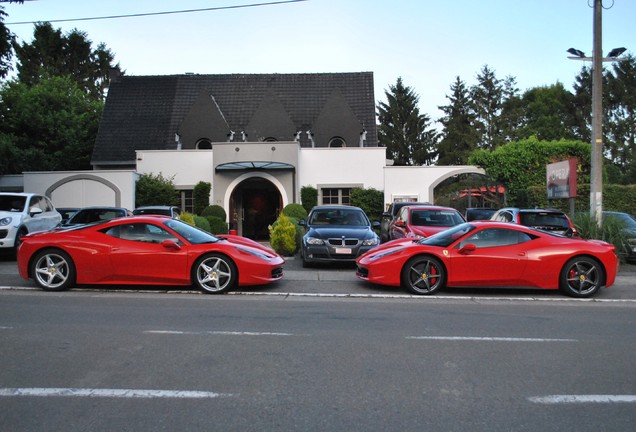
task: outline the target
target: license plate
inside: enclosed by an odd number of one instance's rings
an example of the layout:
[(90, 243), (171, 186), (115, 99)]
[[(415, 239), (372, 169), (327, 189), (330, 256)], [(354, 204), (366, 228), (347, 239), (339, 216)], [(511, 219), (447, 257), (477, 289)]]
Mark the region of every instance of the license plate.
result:
[(352, 252), (351, 248), (335, 248), (335, 253), (338, 254), (351, 254)]

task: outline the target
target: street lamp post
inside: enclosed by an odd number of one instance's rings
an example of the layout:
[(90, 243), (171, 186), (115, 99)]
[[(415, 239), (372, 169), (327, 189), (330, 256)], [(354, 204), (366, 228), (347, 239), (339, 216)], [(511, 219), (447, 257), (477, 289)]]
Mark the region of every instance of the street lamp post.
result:
[(615, 61), (627, 48), (616, 48), (611, 50), (607, 57), (602, 57), (602, 0), (594, 0), (593, 41), (593, 54), (591, 58), (586, 56), (582, 51), (572, 48), (566, 51), (574, 56), (569, 59), (592, 61), (592, 119), (591, 160), (590, 205), (590, 216), (596, 219), (598, 224), (602, 224), (602, 203), (603, 195), (602, 191), (603, 185), (602, 177), (603, 165), (602, 116), (602, 63), (606, 61)]

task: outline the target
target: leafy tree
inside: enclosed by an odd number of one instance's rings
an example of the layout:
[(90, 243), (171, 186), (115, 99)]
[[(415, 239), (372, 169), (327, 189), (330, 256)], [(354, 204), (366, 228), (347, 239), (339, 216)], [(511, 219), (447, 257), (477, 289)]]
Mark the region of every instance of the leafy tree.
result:
[(136, 188), (136, 207), (156, 205), (177, 205), (177, 199), (178, 195), (172, 178), (165, 178), (161, 173), (157, 174), (142, 174), (137, 181)]
[(8, 15), (4, 12), (4, 8), (0, 6), (0, 78), (6, 77), (9, 71), (12, 69), (11, 64), (13, 53), (13, 46), (15, 39), (15, 37), (4, 24), (4, 18)]
[(575, 139), (574, 128), (575, 123), (573, 109), (573, 94), (566, 90), (560, 82), (550, 86), (538, 87), (527, 90), (522, 98), (524, 113), (524, 124), (522, 128), (522, 135), (525, 139), (535, 135), (540, 140), (546, 141), (564, 139)]
[(426, 114), (420, 114), (417, 105), (419, 98), (412, 88), (404, 85), (400, 76), (395, 85), (389, 87), (389, 91), (385, 91), (387, 102), (380, 102), (377, 107), (379, 124), (378, 139), (380, 144), (387, 147), (389, 155), (394, 161), (395, 165), (431, 165), (436, 157), (437, 132), (430, 126), (431, 120)]
[(94, 49), (86, 33), (75, 29), (64, 35), (60, 29), (54, 29), (49, 22), (35, 24), (34, 37), (31, 43), (14, 44), (17, 62), (18, 81), (29, 85), (33, 85), (48, 77), (69, 75), (82, 89), (93, 97), (101, 100), (105, 99), (104, 91), (108, 86), (110, 70), (113, 66), (114, 54), (102, 43)]
[(475, 116), (470, 108), (470, 96), (469, 91), (465, 83), (457, 76), (455, 81), (451, 86), (451, 95), (446, 97), (450, 101), (449, 105), (438, 107), (446, 114), (438, 121), (444, 126), (441, 134), (442, 138), (438, 146), (439, 158), (437, 163), (441, 165), (461, 165), (466, 164), (469, 155), (477, 146), (479, 136), (474, 126)]
[(68, 77), (53, 77), (31, 86), (13, 80), (6, 83), (0, 88), (0, 139), (2, 150), (11, 156), (12, 164), (3, 168), (4, 173), (16, 174), (26, 170), (33, 171), (90, 169), (90, 159), (104, 102), (94, 100), (79, 88), (75, 82)]

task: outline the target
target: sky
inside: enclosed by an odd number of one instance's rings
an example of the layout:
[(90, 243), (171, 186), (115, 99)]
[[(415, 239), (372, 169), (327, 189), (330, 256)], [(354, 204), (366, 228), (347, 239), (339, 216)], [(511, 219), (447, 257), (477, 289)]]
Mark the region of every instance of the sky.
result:
[[(591, 56), (593, 43), (593, 0), (308, 0), (266, 5), (277, 0), (27, 0), (22, 4), (1, 2), (6, 12), (5, 23), (21, 42), (31, 42), (33, 35), (33, 22), (216, 8), (206, 11), (125, 18), (55, 22), (51, 24), (65, 33), (77, 29), (85, 32), (94, 45), (104, 42), (127, 75), (219, 74), (354, 72), (374, 72), (375, 101), (386, 101), (385, 92), (400, 78), (419, 95), (419, 110), (436, 122), (441, 116), (438, 106), (447, 105), (451, 87), (457, 76), (470, 86), (476, 83), (476, 77), (486, 64), (499, 78), (514, 77), (521, 92), (534, 87), (561, 83), (570, 90), (584, 63), (567, 59), (566, 49), (574, 47)], [(630, 54), (636, 54), (636, 0), (603, 0), (603, 55), (613, 48), (625, 46)]]

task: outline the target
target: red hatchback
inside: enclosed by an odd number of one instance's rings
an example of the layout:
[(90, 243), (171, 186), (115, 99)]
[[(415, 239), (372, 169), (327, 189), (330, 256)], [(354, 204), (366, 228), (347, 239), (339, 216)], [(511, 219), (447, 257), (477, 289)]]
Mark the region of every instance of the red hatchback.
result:
[(391, 240), (402, 238), (424, 238), (465, 222), (464, 217), (455, 209), (448, 207), (434, 206), (428, 205), (426, 206), (410, 206), (402, 207), (390, 227), (389, 234)]

